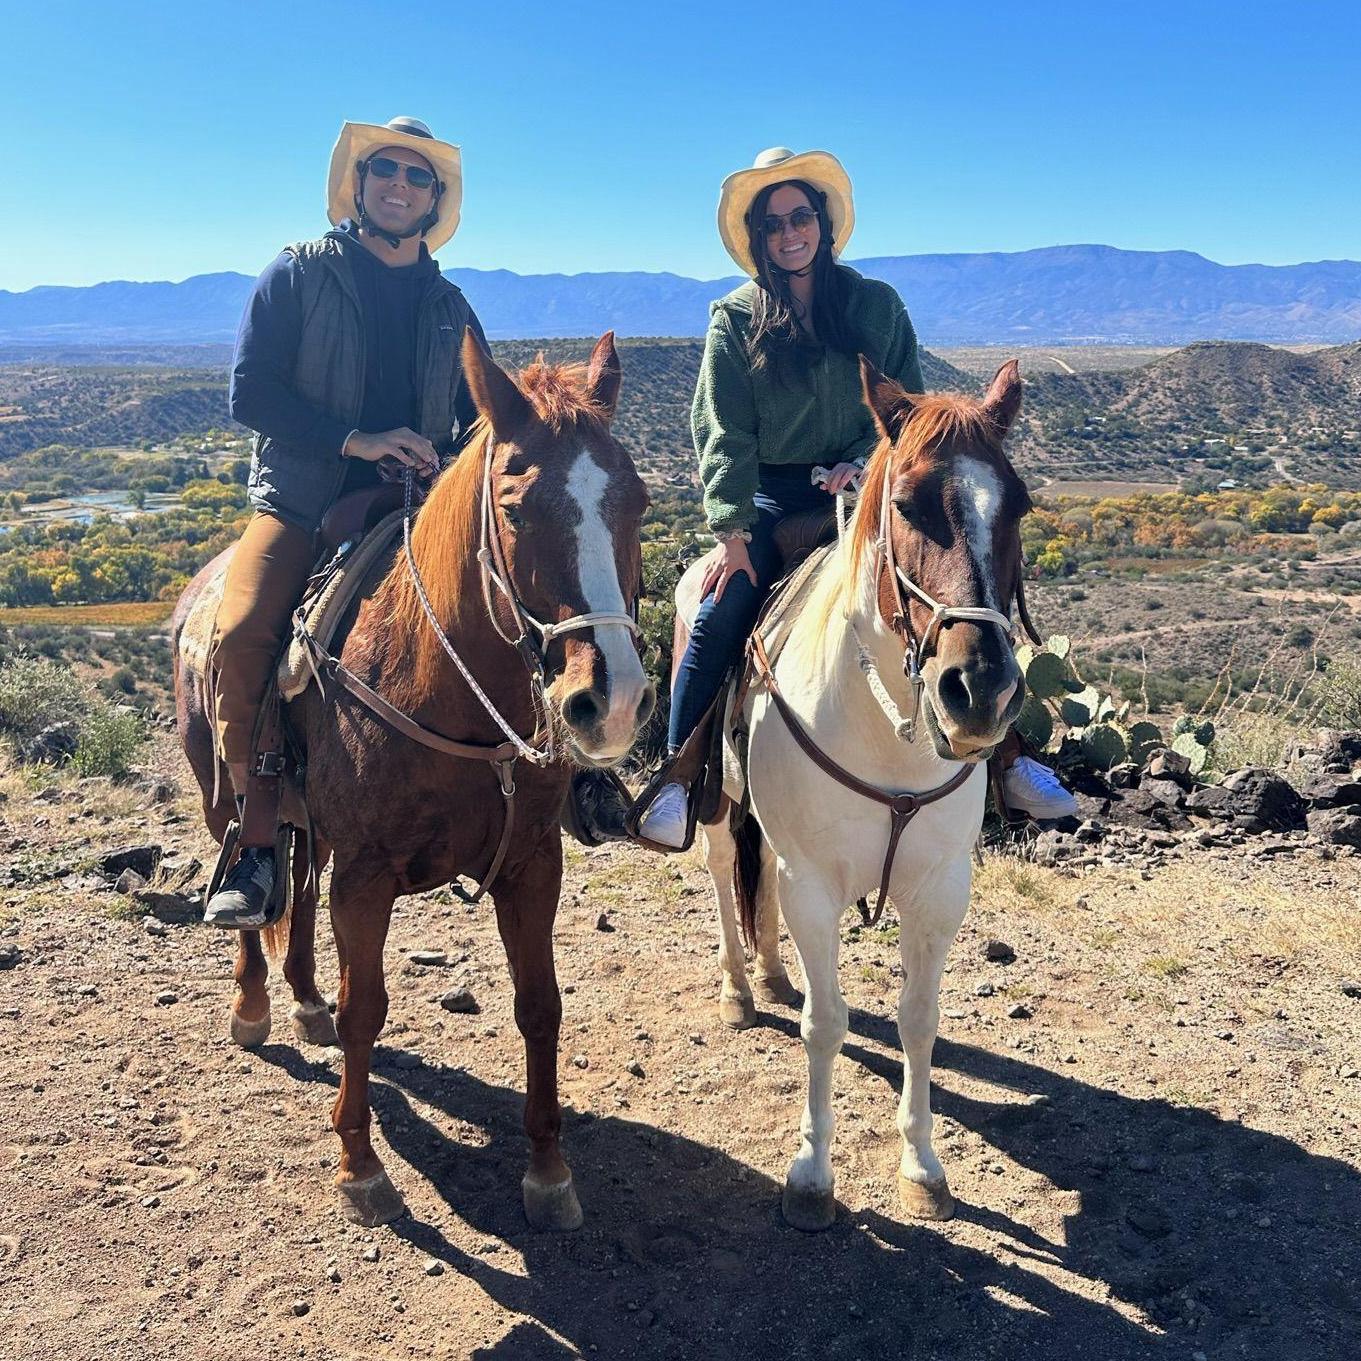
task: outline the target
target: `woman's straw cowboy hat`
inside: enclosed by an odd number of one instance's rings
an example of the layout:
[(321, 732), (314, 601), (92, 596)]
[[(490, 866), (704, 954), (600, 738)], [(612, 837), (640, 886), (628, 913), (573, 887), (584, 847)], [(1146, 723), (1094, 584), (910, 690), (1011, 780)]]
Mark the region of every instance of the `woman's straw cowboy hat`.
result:
[(418, 154), (430, 164), (440, 184), (435, 221), (424, 233), (425, 244), (432, 253), (454, 236), (460, 220), (462, 189), (461, 151), (459, 147), (435, 139), (426, 124), (411, 117), (397, 117), (384, 125), (344, 122), (332, 155), (328, 179), (327, 206), (329, 220), (334, 225), (359, 214), (355, 199), (355, 166), (383, 148), (402, 147)]
[(722, 184), (718, 213), (719, 234), (728, 253), (746, 274), (756, 277), (757, 269), (750, 250), (746, 218), (757, 195), (766, 187), (792, 180), (803, 180), (825, 194), (827, 212), (830, 219), (833, 254), (840, 256), (854, 229), (854, 211), (850, 178), (836, 157), (824, 151), (811, 151), (795, 154), (789, 148), (777, 147), (760, 152), (751, 167), (729, 174)]

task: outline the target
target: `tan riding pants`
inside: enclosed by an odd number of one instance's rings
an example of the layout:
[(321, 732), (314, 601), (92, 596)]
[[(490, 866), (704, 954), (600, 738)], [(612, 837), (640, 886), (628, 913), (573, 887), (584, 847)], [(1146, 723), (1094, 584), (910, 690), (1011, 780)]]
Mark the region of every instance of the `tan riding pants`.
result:
[(214, 631), (210, 667), (216, 673), (217, 727), (220, 755), (230, 766), (250, 763), (254, 732), (261, 704), (271, 683), (291, 616), (315, 561), (314, 537), (310, 532), (258, 511), (249, 523), (229, 564)]

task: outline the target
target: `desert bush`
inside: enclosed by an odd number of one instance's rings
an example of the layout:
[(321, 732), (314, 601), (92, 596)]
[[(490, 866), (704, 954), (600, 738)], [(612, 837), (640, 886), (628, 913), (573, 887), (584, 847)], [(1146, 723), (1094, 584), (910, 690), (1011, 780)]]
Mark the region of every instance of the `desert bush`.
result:
[(1318, 686), (1319, 698), (1317, 713), (1320, 722), (1330, 727), (1342, 729), (1361, 728), (1361, 656), (1334, 657), (1329, 663)]
[(29, 740), (48, 726), (79, 715), (87, 707), (90, 696), (74, 674), (45, 657), (19, 655), (0, 667), (0, 732), (19, 743)]
[(0, 733), (18, 755), (45, 730), (61, 724), (75, 725), (75, 746), (70, 758), (73, 766), (80, 775), (104, 775), (116, 778), (128, 774), (134, 753), (147, 736), (146, 726), (137, 713), (112, 704), (65, 667), (43, 657), (21, 654), (0, 663)]
[(82, 777), (104, 776), (116, 779), (126, 776), (130, 771), (135, 754), (147, 735), (145, 725), (137, 714), (102, 704), (95, 704), (81, 721), (78, 744), (72, 760), (73, 767)]

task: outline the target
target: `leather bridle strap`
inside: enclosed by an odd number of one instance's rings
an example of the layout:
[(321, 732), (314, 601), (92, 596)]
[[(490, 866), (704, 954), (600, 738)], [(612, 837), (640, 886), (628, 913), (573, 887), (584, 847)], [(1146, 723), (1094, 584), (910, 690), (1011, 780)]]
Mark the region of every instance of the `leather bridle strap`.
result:
[[(635, 637), (641, 635), (641, 626), (633, 614), (610, 611), (588, 611), (551, 624), (541, 621), (528, 611), (516, 590), (501, 540), (493, 503), (491, 472), (495, 445), (489, 445), (484, 456), (480, 536), (480, 544), (477, 555), (481, 570), (484, 601), (493, 625), (502, 638), (516, 648), (532, 668), (543, 672), (544, 652), (555, 637), (573, 631), (605, 625), (626, 627)], [(519, 634), (513, 638), (502, 628), (492, 593), (493, 584), (507, 602)], [(537, 641), (529, 635), (532, 628), (539, 636)]]
[(780, 690), (762, 640), (758, 633), (751, 636), (748, 649), (752, 665), (796, 743), (823, 772), (854, 793), (888, 808), (890, 816), (890, 834), (881, 875), (877, 899), (868, 924), (873, 926), (880, 920), (888, 893), (892, 870), (900, 840), (907, 825), (923, 806), (940, 800), (959, 789), (974, 771), (974, 765), (966, 764), (944, 784), (923, 793), (891, 793), (868, 783), (844, 768), (818, 746), (804, 728)]
[(513, 835), (515, 799), (514, 764), (520, 753), (516, 744), (505, 742), (494, 745), (460, 742), (423, 726), (394, 706), (331, 655), (323, 652), (321, 670), (327, 678), (335, 681), (390, 727), (402, 735), (428, 748), (457, 758), (489, 762), (495, 768), (505, 806), (502, 832), (488, 869), (473, 893), (465, 896), (468, 902), (477, 902), (487, 892), (502, 866)]

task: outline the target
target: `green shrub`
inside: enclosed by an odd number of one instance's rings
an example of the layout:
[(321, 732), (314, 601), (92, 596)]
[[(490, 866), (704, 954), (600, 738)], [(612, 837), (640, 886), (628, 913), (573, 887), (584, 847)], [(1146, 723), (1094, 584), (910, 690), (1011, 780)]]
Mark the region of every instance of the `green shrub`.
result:
[(103, 776), (118, 779), (129, 773), (135, 753), (147, 736), (145, 725), (138, 715), (105, 705), (98, 705), (90, 710), (81, 723), (79, 741), (71, 763), (82, 777)]
[(1322, 723), (1332, 728), (1347, 729), (1361, 728), (1361, 657), (1334, 657), (1329, 663), (1318, 685), (1319, 697), (1318, 716)]
[(31, 739), (51, 724), (81, 716), (90, 703), (90, 694), (71, 671), (45, 658), (20, 654), (0, 667), (0, 732), (20, 742)]

